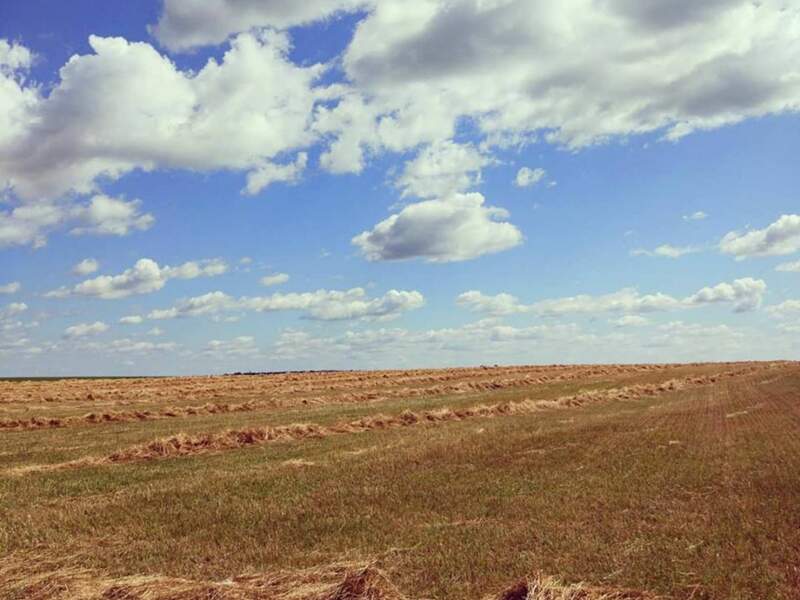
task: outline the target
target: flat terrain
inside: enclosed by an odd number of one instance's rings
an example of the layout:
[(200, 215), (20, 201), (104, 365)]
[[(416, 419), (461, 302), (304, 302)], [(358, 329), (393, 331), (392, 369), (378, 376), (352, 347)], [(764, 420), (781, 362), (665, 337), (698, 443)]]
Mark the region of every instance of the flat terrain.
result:
[(147, 379), (0, 381), (0, 599), (197, 599), (352, 600), (631, 598), (800, 599), (800, 363), (776, 362), (674, 365), (549, 366)]

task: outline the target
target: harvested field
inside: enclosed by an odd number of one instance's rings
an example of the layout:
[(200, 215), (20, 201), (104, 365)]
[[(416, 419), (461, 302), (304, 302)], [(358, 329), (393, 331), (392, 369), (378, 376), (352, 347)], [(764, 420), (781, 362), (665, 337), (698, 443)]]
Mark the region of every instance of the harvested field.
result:
[(447, 599), (506, 600), (705, 598), (800, 598), (800, 364), (787, 362), (671, 365), (549, 366), (109, 380), (0, 381), (0, 598), (154, 599), (397, 600)]

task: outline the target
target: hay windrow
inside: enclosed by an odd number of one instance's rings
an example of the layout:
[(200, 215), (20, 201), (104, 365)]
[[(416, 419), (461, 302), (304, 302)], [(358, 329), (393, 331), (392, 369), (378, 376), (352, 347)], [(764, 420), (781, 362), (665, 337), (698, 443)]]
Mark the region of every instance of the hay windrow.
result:
[(639, 590), (623, 590), (589, 586), (584, 584), (565, 584), (554, 578), (540, 575), (535, 577), (521, 581), (496, 596), (488, 596), (483, 600), (657, 600), (657, 596)]
[[(587, 381), (628, 377), (643, 373), (660, 373), (676, 367), (676, 365), (562, 365), (354, 372), (159, 378), (35, 381), (0, 381), (0, 412), (46, 411), (53, 405), (63, 413), (0, 418), (0, 430), (18, 431), (108, 424), (254, 411), (273, 408), (285, 408), (315, 405), (371, 403), (400, 398), (405, 399), (482, 393), (500, 390), (559, 384), (580, 380)], [(729, 366), (754, 366), (777, 368), (787, 363), (720, 363)], [(70, 406), (87, 408), (86, 414), (64, 416), (63, 409)], [(181, 404), (187, 400), (194, 403), (190, 405)]]
[[(203, 404), (184, 406), (173, 405), (154, 409), (122, 410), (95, 410), (79, 416), (37, 416), (26, 418), (0, 419), (0, 430), (32, 430), (107, 424), (209, 415), (249, 412), (279, 406), (370, 403), (396, 398), (410, 399), (433, 396), (469, 394), (557, 383), (606, 376), (616, 376), (646, 370), (643, 366), (610, 366), (604, 367), (576, 367), (571, 369), (530, 367), (481, 369), (479, 379), (462, 379), (465, 375), (460, 369), (446, 370), (415, 379), (406, 377), (390, 378), (384, 373), (376, 380), (376, 373), (322, 387), (337, 393), (322, 395), (292, 395), (301, 392), (322, 392), (313, 383), (284, 389), (269, 387), (233, 385), (224, 377), (216, 378), (211, 385), (176, 387), (171, 381), (166, 389), (145, 388), (136, 396), (136, 379), (128, 385), (135, 389), (113, 388), (104, 392), (87, 392), (74, 397), (49, 394), (43, 398), (45, 402), (74, 401), (88, 401), (99, 406), (125, 404), (132, 402), (160, 401), (164, 394), (171, 396), (176, 392), (183, 397), (218, 397), (223, 390), (226, 394), (248, 392), (256, 396), (244, 402), (229, 402), (209, 401)], [(4, 381), (0, 383), (0, 402), (11, 402), (11, 397), (2, 395)], [(415, 387), (404, 385), (410, 380), (423, 385)], [(35, 394), (28, 392), (17, 395), (35, 398)], [(257, 392), (263, 390), (272, 394), (266, 398)], [(28, 382), (11, 384), (23, 389)], [(374, 385), (380, 386), (380, 392), (368, 390)], [(65, 384), (67, 388), (77, 385), (70, 382)], [(283, 396), (278, 397), (273, 395), (280, 390)], [(475, 375), (469, 370), (467, 375)]]
[(222, 581), (200, 581), (160, 576), (134, 576), (113, 578), (85, 569), (70, 567), (63, 567), (35, 572), (30, 566), (0, 567), (0, 593), (4, 599), (13, 600), (407, 600), (383, 572), (373, 564), (339, 563), (322, 567), (293, 571), (282, 571), (270, 574), (255, 574), (232, 577)]
[(217, 452), (282, 441), (295, 441), (326, 437), (334, 435), (363, 433), (368, 431), (438, 424), (475, 418), (483, 418), (534, 413), (541, 410), (574, 408), (601, 402), (630, 400), (643, 397), (652, 397), (686, 388), (708, 385), (721, 379), (751, 374), (758, 367), (744, 367), (709, 376), (673, 379), (657, 384), (637, 384), (625, 387), (586, 391), (546, 401), (527, 399), (519, 401), (480, 405), (458, 409), (444, 408), (415, 412), (407, 409), (396, 415), (377, 414), (331, 425), (306, 423), (237, 429), (191, 435), (182, 433), (125, 448), (104, 457), (86, 457), (64, 463), (26, 466), (6, 471), (10, 475), (21, 475), (33, 472), (79, 467), (107, 465), (181, 457)]
[[(137, 575), (114, 578), (93, 570), (72, 566), (51, 560), (21, 560), (13, 556), (0, 561), (0, 594), (9, 600), (413, 600), (401, 592), (375, 561), (367, 563), (342, 562), (310, 568), (233, 576), (219, 581), (205, 581), (155, 575)], [(596, 587), (581, 583), (565, 584), (554, 578), (539, 574), (518, 582), (498, 594), (483, 596), (483, 600), (658, 600), (657, 596), (642, 591)]]

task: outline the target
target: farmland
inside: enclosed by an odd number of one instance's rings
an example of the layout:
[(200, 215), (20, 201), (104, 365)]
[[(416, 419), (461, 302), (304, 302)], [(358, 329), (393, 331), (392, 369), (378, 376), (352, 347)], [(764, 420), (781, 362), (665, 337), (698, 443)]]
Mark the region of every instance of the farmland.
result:
[(667, 365), (535, 366), (130, 379), (0, 381), (0, 598), (276, 599), (315, 600), (626, 598), (800, 598), (800, 365), (788, 361)]

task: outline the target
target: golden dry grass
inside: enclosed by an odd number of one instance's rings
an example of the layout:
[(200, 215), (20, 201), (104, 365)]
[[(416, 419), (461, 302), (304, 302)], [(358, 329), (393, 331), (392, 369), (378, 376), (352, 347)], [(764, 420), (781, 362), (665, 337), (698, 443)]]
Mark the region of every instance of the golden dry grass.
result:
[[(169, 379), (2, 383), (0, 391), (4, 413), (66, 419), (67, 425), (0, 430), (0, 599), (149, 599), (399, 600), (406, 599), (593, 600), (675, 598), (800, 598), (800, 367), (793, 362), (688, 365), (566, 366)], [(131, 402), (117, 414), (145, 410), (176, 415), (145, 419), (85, 419), (87, 402), (104, 412), (119, 402)], [(187, 412), (209, 398), (216, 404), (250, 406), (243, 411)]]

